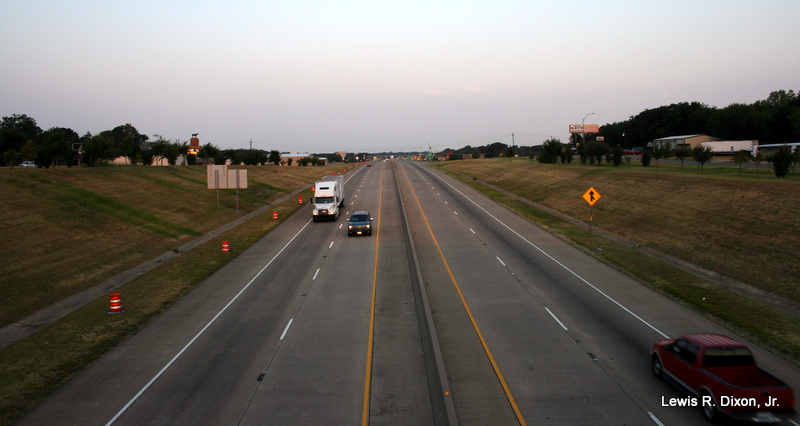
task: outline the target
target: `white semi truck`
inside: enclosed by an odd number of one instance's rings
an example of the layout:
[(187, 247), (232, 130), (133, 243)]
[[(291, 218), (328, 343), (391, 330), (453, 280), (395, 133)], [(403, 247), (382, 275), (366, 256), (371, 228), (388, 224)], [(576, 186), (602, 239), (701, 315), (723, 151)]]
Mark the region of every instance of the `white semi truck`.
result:
[(328, 219), (336, 220), (340, 213), (340, 208), (344, 206), (344, 183), (342, 175), (332, 175), (323, 178), (315, 183), (314, 191), (314, 195), (312, 199), (313, 215), (313, 221), (318, 222), (319, 220)]

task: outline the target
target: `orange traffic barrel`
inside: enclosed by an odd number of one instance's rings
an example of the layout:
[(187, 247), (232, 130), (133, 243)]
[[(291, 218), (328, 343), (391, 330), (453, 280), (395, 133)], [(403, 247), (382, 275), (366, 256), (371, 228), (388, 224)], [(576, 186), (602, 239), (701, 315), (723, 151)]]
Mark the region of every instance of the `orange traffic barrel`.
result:
[(118, 314), (123, 312), (121, 305), (121, 297), (119, 292), (115, 292), (110, 295), (110, 308), (107, 314)]
[(227, 241), (223, 241), (222, 244), (222, 253), (230, 253), (229, 244), (229, 242)]
[(303, 204), (303, 201), (302, 194), (303, 193), (299, 194), (298, 202), (299, 204)]

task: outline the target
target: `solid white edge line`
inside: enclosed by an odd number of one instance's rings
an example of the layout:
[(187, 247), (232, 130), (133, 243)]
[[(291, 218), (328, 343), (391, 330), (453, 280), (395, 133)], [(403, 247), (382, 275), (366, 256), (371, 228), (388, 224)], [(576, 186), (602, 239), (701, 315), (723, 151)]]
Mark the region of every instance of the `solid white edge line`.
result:
[(293, 321), (293, 318), (290, 318), (290, 319), (282, 334), (281, 335), (279, 340), (283, 340), (287, 333)]
[(237, 300), (241, 295), (271, 264), (297, 237), (311, 222), (311, 218), (275, 256), (252, 278), (250, 282), (235, 295), (209, 322), (147, 383), (105, 426), (111, 425), (163, 374), (217, 319), (221, 314)]
[(652, 412), (648, 412), (648, 414), (653, 421), (659, 426), (664, 426), (664, 425)]
[(501, 221), (473, 200), (447, 182), (442, 179), (439, 179), (460, 194), (503, 226), (544, 255), (600, 294), (648, 327), (666, 339), (670, 338), (664, 333), (637, 315), (595, 286), (572, 270), (567, 267), (552, 256)]
[(566, 331), (568, 331), (567, 327), (546, 307), (545, 308), (545, 309), (552, 318)]

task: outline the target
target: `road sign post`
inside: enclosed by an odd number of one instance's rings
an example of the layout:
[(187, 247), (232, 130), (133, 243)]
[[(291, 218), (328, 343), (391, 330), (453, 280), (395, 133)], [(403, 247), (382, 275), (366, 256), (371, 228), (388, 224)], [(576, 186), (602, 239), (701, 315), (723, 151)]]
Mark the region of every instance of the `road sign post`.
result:
[(593, 209), (593, 205), (601, 198), (601, 194), (595, 190), (592, 186), (587, 191), (582, 197), (590, 206), (589, 232), (592, 233)]

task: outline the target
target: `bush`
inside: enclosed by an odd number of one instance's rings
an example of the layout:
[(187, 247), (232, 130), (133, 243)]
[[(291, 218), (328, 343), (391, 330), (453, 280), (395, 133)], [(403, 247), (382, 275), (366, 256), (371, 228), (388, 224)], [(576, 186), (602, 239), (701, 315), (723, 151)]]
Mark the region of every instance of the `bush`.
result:
[(641, 158), (641, 162), (643, 167), (648, 167), (650, 164), (652, 159), (652, 155), (650, 151), (645, 150), (642, 154)]
[(788, 173), (793, 161), (791, 149), (788, 145), (784, 145), (768, 158), (768, 161), (772, 164), (776, 177), (785, 177)]

